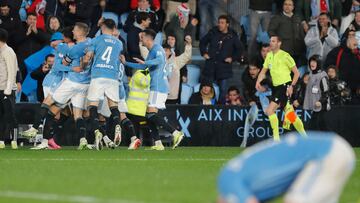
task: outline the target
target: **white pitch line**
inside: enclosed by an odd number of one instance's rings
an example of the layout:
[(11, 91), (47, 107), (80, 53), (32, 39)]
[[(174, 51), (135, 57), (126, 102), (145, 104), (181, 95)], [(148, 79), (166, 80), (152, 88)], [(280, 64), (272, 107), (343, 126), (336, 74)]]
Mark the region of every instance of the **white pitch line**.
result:
[(103, 199), (95, 197), (89, 196), (77, 196), (65, 195), (49, 193), (31, 192), (9, 191), (0, 191), (0, 197), (14, 198), (17, 199), (30, 199), (34, 200), (51, 201), (57, 201), (75, 203), (144, 203), (144, 202), (128, 200), (116, 199)]
[(98, 159), (92, 158), (88, 159), (72, 158), (48, 158), (40, 159), (42, 158), (37, 159), (33, 158), (20, 158), (10, 159), (2, 158), (0, 161), (205, 161), (220, 162), (230, 160), (228, 159), (219, 158), (217, 159), (213, 158), (207, 159), (194, 158), (176, 159), (172, 159), (162, 158), (158, 159), (144, 158), (127, 158), (121, 159), (123, 158), (119, 158), (109, 159), (111, 158), (105, 159)]

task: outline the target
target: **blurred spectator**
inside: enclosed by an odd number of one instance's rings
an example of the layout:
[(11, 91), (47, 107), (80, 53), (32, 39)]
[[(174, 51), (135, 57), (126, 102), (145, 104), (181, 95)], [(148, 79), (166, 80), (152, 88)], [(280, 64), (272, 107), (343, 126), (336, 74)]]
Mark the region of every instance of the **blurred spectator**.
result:
[(61, 23), (59, 18), (55, 16), (49, 16), (49, 17), (46, 23), (46, 32), (51, 35), (55, 33), (56, 32), (60, 32), (62, 29), (62, 23)]
[(16, 55), (12, 48), (6, 44), (8, 38), (8, 34), (6, 30), (1, 28), (0, 31), (0, 106), (1, 104), (0, 111), (0, 127), (1, 131), (0, 144), (0, 148), (6, 148), (4, 143), (5, 139), (4, 132), (8, 124), (10, 130), (13, 131), (17, 126), (14, 107), (15, 103), (15, 97), (13, 89), (16, 89), (16, 78), (18, 67)]
[(67, 8), (66, 0), (47, 0), (47, 2), (45, 10), (45, 15), (46, 19), (50, 16), (57, 16), (58, 18), (63, 20), (65, 15)]
[(54, 57), (56, 57), (52, 54), (48, 54), (50, 55), (47, 55), (43, 64), (37, 69), (30, 73), (32, 74), (30, 75), (32, 79), (37, 80), (37, 100), (41, 103), (43, 102), (44, 98), (43, 88), (42, 84), (45, 77), (51, 69), (54, 63)]
[(241, 55), (242, 50), (242, 46), (238, 36), (236, 32), (229, 28), (229, 20), (227, 16), (223, 15), (218, 18), (218, 26), (212, 29), (201, 39), (200, 44), (200, 51), (202, 56), (206, 59), (205, 66), (203, 70), (202, 76), (212, 82), (216, 82), (220, 89), (219, 102), (224, 105), (225, 101), (226, 94), (228, 87), (228, 79), (233, 76), (232, 67), (233, 61), (239, 60)]
[(19, 65), (22, 75), (27, 75), (26, 72), (26, 68), (24, 63), (24, 59), (43, 48), (47, 43), (48, 45), (49, 37), (46, 33), (41, 30), (37, 29), (36, 24), (37, 19), (35, 13), (29, 13), (27, 17), (26, 24), (22, 27), (24, 27), (23, 32), (19, 38), (19, 45), (16, 50)]
[(6, 29), (9, 35), (8, 39), (7, 44), (15, 50), (19, 44), (20, 43), (21, 35), (23, 32), (23, 27), (21, 22), (16, 11), (10, 7), (7, 1), (4, 1), (0, 2), (0, 28)]
[(251, 105), (254, 103), (259, 103), (259, 101), (258, 97), (255, 96), (256, 91), (257, 91), (255, 87), (257, 79), (258, 76), (260, 72), (260, 68), (255, 61), (254, 62), (250, 62), (248, 67), (245, 70), (242, 76), (243, 86), (243, 90), (244, 96), (246, 101)]
[(276, 35), (281, 37), (282, 41), (281, 49), (289, 53), (294, 59), (298, 66), (303, 64), (299, 64), (299, 60), (304, 57), (305, 50), (305, 46), (304, 42), (305, 34), (303, 27), (301, 25), (301, 18), (293, 13), (294, 9), (294, 0), (285, 0), (283, 4), (283, 11), (280, 13), (272, 17), (270, 23), (268, 32), (270, 36)]
[(229, 88), (227, 92), (227, 98), (226, 105), (239, 106), (244, 106), (244, 102), (242, 100), (239, 89), (234, 86), (233, 86), (229, 87)]
[[(169, 91), (166, 103), (169, 104), (178, 104), (179, 102), (180, 83), (180, 70), (190, 61), (192, 54), (192, 39), (190, 36), (186, 36), (185, 39), (186, 44), (184, 53), (178, 56), (176, 56), (170, 45), (166, 44), (162, 45), (165, 51), (166, 57), (166, 62), (165, 69), (166, 71), (169, 84)], [(140, 44), (139, 46), (140, 48), (141, 54), (143, 58), (146, 58), (149, 52), (146, 47), (145, 47)]]
[(212, 27), (216, 26), (218, 17), (225, 14), (226, 5), (226, 1), (224, 0), (198, 0), (198, 7), (200, 18), (200, 29), (199, 31), (200, 39), (203, 38)]
[(98, 3), (94, 8), (93, 14), (91, 16), (90, 30), (88, 36), (89, 37), (93, 38), (96, 35), (100, 28), (100, 23), (105, 19), (102, 17), (106, 7), (106, 0), (98, 0)]
[(340, 0), (297, 0), (295, 9), (296, 13), (300, 16), (305, 31), (306, 33), (309, 28), (309, 24), (315, 24), (321, 13), (329, 13), (330, 16), (332, 20), (331, 23), (333, 25), (337, 28), (339, 28), (342, 12), (342, 8)]
[(45, 28), (45, 18), (44, 16), (46, 4), (46, 0), (33, 0), (31, 4), (27, 9), (27, 13), (35, 13), (37, 17), (36, 26), (37, 28), (43, 30), (41, 31), (46, 31)]
[(353, 30), (355, 33), (355, 39), (356, 37), (358, 44), (359, 49), (360, 47), (360, 6), (359, 9), (355, 14), (355, 18), (354, 19), (350, 25), (348, 29), (349, 30)]
[(176, 55), (180, 55), (184, 52), (185, 44), (185, 36), (189, 35), (193, 39), (195, 38), (197, 21), (196, 19), (191, 19), (189, 16), (190, 10), (187, 6), (186, 4), (180, 4), (177, 9), (176, 11), (177, 13), (171, 19), (169, 23), (165, 25), (165, 29), (164, 30), (166, 35), (168, 36), (169, 34), (174, 35), (177, 40), (176, 41), (175, 51)]
[(336, 66), (332, 65), (331, 65), (327, 68), (327, 72), (329, 79), (330, 99), (331, 105), (343, 105), (347, 103), (351, 100), (351, 91), (347, 86), (346, 82), (343, 81), (338, 78), (337, 73)]
[(259, 27), (260, 24), (262, 29), (262, 30), (266, 32), (268, 31), (269, 23), (270, 23), (271, 15), (273, 0), (249, 0), (250, 2), (249, 8), (250, 10), (250, 14), (249, 18), (250, 22), (250, 36), (248, 45), (249, 45), (248, 51), (249, 57), (250, 58), (252, 58), (257, 51), (257, 44), (256, 40)]
[(260, 45), (260, 49), (253, 59), (252, 60), (255, 64), (256, 62), (256, 66), (260, 68), (261, 69), (262, 69), (267, 53), (271, 52), (270, 51), (270, 45), (267, 43), (261, 43)]
[(293, 106), (296, 108), (303, 105), (304, 99), (305, 97), (306, 87), (308, 83), (309, 79), (309, 74), (308, 72), (304, 74), (303, 77), (297, 84), (294, 88), (294, 92), (292, 96), (293, 102)]
[(176, 38), (174, 34), (172, 33), (170, 33), (167, 35), (166, 44), (170, 46), (171, 50), (171, 51), (175, 52), (176, 55), (176, 49), (175, 51), (176, 45)]
[(331, 50), (339, 45), (339, 37), (337, 32), (335, 28), (331, 26), (330, 22), (330, 18), (328, 14), (326, 13), (321, 13), (319, 17), (318, 18), (318, 23), (310, 29), (307, 33), (305, 37), (305, 43), (307, 47), (308, 51), (308, 56), (319, 55), (322, 61), (324, 61), (325, 60), (327, 55)]
[(66, 8), (64, 18), (64, 25), (67, 26), (71, 26), (75, 25), (76, 22), (82, 22), (87, 24), (90, 25), (92, 15), (95, 7), (98, 3), (98, 0), (67, 0), (66, 3)]
[(179, 99), (180, 81), (180, 70), (190, 61), (192, 54), (192, 39), (189, 35), (185, 39), (186, 44), (185, 46), (185, 50), (181, 55), (177, 56), (176, 56), (174, 52), (172, 51), (170, 46), (165, 46), (165, 50), (167, 59), (166, 68), (169, 75), (168, 74), (169, 86), (169, 92), (167, 100), (167, 103), (171, 103), (174, 104), (179, 103)]
[(150, 27), (152, 29), (156, 32), (158, 33), (162, 28), (164, 20), (164, 15), (163, 11), (159, 8), (156, 12), (151, 9), (150, 1), (148, 0), (138, 0), (138, 4), (136, 9), (130, 12), (123, 28), (125, 32), (129, 32), (130, 28), (134, 26), (134, 22), (136, 21), (136, 16), (141, 12), (147, 12), (150, 17), (151, 22)]
[(139, 50), (139, 45), (140, 39), (139, 41), (140, 36), (139, 34), (143, 31), (149, 27), (151, 22), (149, 14), (145, 12), (139, 12), (136, 17), (136, 21), (133, 26), (132, 26), (128, 32), (127, 39), (127, 46), (129, 61), (133, 62), (137, 62), (133, 59), (135, 58), (144, 59), (141, 55), (140, 48)]
[[(339, 34), (342, 35), (352, 22), (354, 20), (355, 12), (360, 11), (360, 0), (343, 0), (342, 3), (342, 16), (341, 25), (340, 29)], [(360, 26), (360, 23), (359, 24)]]
[[(148, 1), (151, 8), (152, 7), (155, 10), (153, 11), (158, 11), (161, 7), (161, 5), (160, 0), (151, 0), (153, 1)], [(134, 10), (139, 8), (139, 0), (131, 0), (130, 3), (130, 7), (133, 11)]]
[(325, 67), (329, 67), (331, 65), (336, 65), (339, 75), (339, 79), (345, 81), (348, 85), (351, 90), (352, 100), (352, 104), (360, 104), (360, 67), (360, 55), (358, 46), (357, 41), (354, 37), (349, 37), (346, 42), (346, 46), (342, 44), (340, 47), (335, 48), (329, 53), (325, 62)]
[(314, 130), (324, 130), (324, 131), (328, 130), (325, 121), (324, 112), (331, 110), (330, 109), (329, 85), (328, 77), (326, 72), (322, 70), (321, 65), (321, 60), (319, 56), (315, 55), (310, 57), (309, 62), (309, 66), (310, 70), (309, 79), (306, 89), (303, 107), (305, 110), (309, 110), (314, 111), (312, 115), (309, 129)]
[(169, 22), (173, 15), (176, 14), (178, 6), (184, 3), (185, 3), (190, 6), (189, 7), (190, 11), (190, 15), (194, 16), (197, 8), (196, 3), (197, 5), (197, 1), (195, 0), (169, 0), (165, 1), (162, 1), (162, 4), (166, 14), (165, 21), (166, 23)]
[(215, 91), (211, 82), (205, 81), (203, 81), (200, 86), (200, 88), (199, 92), (195, 93), (190, 97), (189, 104), (208, 105), (214, 105), (216, 104), (216, 100)]

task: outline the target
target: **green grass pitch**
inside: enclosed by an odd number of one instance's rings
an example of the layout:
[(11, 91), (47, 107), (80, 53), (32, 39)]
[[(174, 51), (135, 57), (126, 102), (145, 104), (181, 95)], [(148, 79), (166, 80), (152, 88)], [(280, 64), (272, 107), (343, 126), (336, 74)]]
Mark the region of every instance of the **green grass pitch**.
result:
[[(175, 150), (157, 151), (150, 151), (143, 148), (137, 151), (129, 151), (124, 148), (114, 150), (92, 151), (78, 151), (73, 148), (68, 148), (58, 151), (31, 151), (27, 149), (12, 150), (8, 149), (0, 151), (0, 203), (37, 202), (46, 202), (113, 203), (214, 203), (217, 195), (216, 186), (216, 181), (219, 170), (226, 162), (240, 152), (240, 148), (218, 147), (181, 147)], [(357, 156), (357, 167), (346, 187), (341, 197), (340, 203), (360, 203), (360, 149), (355, 149)], [(278, 199), (271, 203), (280, 203), (282, 199)]]

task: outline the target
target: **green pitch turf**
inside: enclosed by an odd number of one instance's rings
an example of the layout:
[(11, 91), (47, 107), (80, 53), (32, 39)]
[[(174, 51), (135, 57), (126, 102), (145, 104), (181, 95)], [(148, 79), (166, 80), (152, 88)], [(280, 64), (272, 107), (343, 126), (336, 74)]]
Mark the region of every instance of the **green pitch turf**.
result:
[[(124, 148), (114, 150), (92, 151), (78, 151), (71, 147), (60, 151), (31, 151), (27, 149), (13, 150), (8, 149), (0, 151), (0, 203), (39, 202), (47, 202), (114, 203), (214, 203), (217, 195), (216, 188), (216, 181), (219, 170), (226, 162), (240, 152), (240, 148), (229, 148), (199, 147), (193, 148), (185, 147), (174, 150), (168, 149), (162, 152), (145, 150), (144, 148), (137, 151), (128, 151)], [(356, 149), (357, 155), (357, 168), (346, 187), (339, 203), (358, 203), (360, 196), (360, 149)], [(282, 202), (280, 200), (276, 200), (272, 203)]]

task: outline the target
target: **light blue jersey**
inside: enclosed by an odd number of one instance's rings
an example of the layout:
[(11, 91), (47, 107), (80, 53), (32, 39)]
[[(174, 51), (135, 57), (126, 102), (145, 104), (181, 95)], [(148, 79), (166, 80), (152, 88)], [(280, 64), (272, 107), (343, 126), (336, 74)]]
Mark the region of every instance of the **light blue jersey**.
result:
[(91, 68), (91, 79), (98, 78), (106, 78), (116, 80), (118, 80), (119, 64), (121, 63), (119, 57), (123, 50), (123, 45), (121, 41), (114, 37), (106, 34), (103, 34), (93, 39), (88, 51), (94, 52), (93, 64)]
[(169, 89), (168, 84), (166, 69), (166, 55), (164, 49), (158, 44), (154, 44), (148, 55), (147, 60), (146, 58), (145, 64), (140, 64), (128, 62), (127, 61), (126, 65), (132, 68), (139, 69), (146, 69), (148, 66), (149, 68), (151, 80), (150, 83), (150, 91), (160, 92), (161, 93), (168, 94)]
[(297, 176), (303, 169), (306, 164), (310, 161), (319, 161), (325, 158), (330, 151), (335, 137), (334, 134), (326, 133), (321, 132), (322, 136), (314, 135), (307, 138), (292, 136), (288, 136), (280, 142), (270, 142), (266, 141), (262, 143), (257, 144), (245, 151), (240, 155), (229, 162), (221, 172), (219, 177), (218, 188), (220, 193), (223, 198), (233, 200), (234, 203), (244, 203), (249, 197), (254, 196), (260, 201), (268, 200), (278, 196), (286, 192)]
[[(87, 50), (91, 43), (91, 39), (86, 39), (85, 41), (81, 42), (78, 43), (71, 48), (68, 53), (67, 56), (73, 60), (69, 66), (72, 67), (76, 67), (80, 66), (82, 59), (85, 55), (87, 51)], [(79, 73), (75, 72), (68, 72), (67, 77), (70, 81), (83, 84), (89, 84), (90, 82), (90, 69), (86, 68), (84, 68), (86, 69)]]
[(54, 64), (52, 68), (46, 76), (43, 81), (43, 87), (48, 87), (52, 88), (57, 86), (62, 80), (65, 74), (65, 72), (67, 72), (71, 70), (69, 67), (63, 65), (62, 62), (63, 57), (67, 54), (70, 49), (68, 45), (65, 43), (60, 43), (57, 47), (55, 54)]

